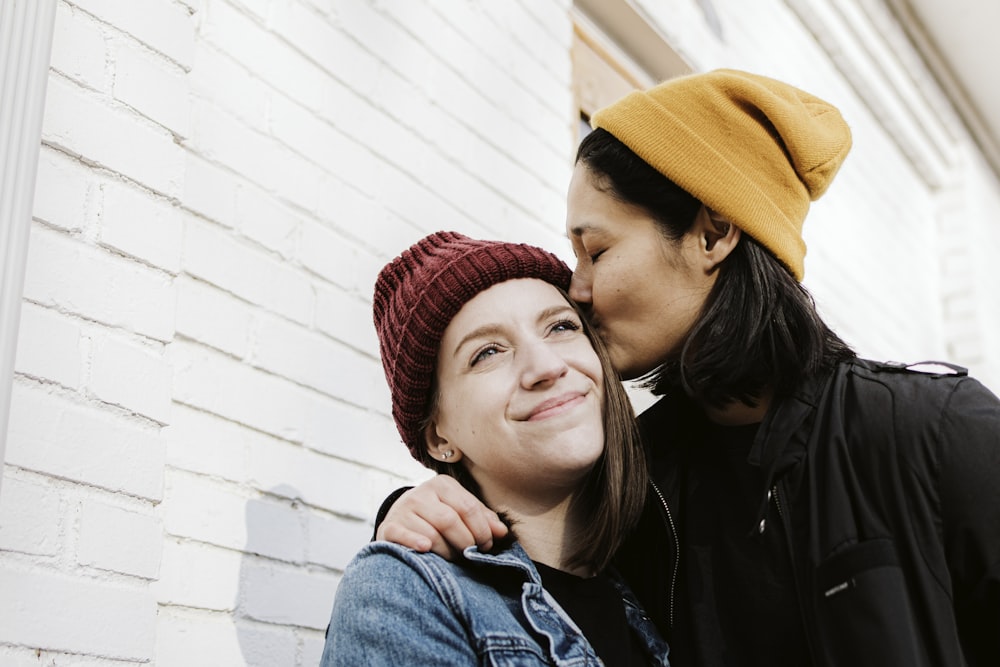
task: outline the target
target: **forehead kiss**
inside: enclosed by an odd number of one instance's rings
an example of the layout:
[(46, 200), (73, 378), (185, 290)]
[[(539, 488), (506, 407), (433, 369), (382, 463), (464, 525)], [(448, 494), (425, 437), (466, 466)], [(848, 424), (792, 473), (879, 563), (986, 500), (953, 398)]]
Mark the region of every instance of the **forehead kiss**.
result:
[(441, 231), (428, 235), (413, 245), (384, 267), (376, 281), (373, 298), (373, 314), (384, 371), (392, 399), (392, 414), (401, 437), (412, 455), (425, 464), (430, 463), (423, 457), (424, 429), (431, 400), (432, 384), (444, 330), (465, 304), (491, 286), (512, 279), (534, 278), (564, 289), (569, 287), (570, 271), (562, 259), (540, 248), (524, 244), (476, 240), (455, 232)]
[(584, 329), (582, 318), (559, 289), (538, 279), (516, 279), (497, 284), (479, 293), (461, 308), (444, 332), (436, 374), (438, 387), (428, 427), (428, 444), (435, 453), (445, 447), (467, 463), (480, 484), (494, 482), (520, 466), (555, 469), (580, 473), (590, 467), (603, 448), (603, 426), (604, 376), (601, 361)]
[(442, 339), (438, 368), (439, 382), (445, 382), (450, 375), (476, 375), (510, 371), (511, 378), (526, 390), (544, 389), (582, 360), (588, 363), (597, 356), (589, 339), (584, 333), (582, 318), (563, 293), (550, 284), (534, 279), (516, 279), (495, 285), (477, 295), (462, 307), (446, 329)]

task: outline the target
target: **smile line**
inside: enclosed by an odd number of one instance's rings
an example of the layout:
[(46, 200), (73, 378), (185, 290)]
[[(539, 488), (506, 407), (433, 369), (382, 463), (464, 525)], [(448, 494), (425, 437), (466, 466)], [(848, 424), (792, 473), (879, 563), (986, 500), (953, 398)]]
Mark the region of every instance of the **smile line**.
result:
[(545, 401), (534, 408), (525, 421), (536, 421), (550, 417), (574, 406), (577, 402), (581, 401), (585, 398), (585, 394), (581, 393), (567, 394)]

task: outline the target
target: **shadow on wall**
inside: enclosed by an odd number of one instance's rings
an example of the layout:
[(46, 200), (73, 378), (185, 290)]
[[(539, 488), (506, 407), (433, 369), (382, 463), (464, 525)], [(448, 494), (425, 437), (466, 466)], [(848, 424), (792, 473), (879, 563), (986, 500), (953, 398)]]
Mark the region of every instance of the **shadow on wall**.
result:
[(248, 667), (311, 665), (318, 663), (338, 578), (327, 568), (310, 564), (310, 526), (322, 524), (311, 519), (310, 509), (300, 501), (298, 489), (280, 484), (246, 503), (247, 541), (240, 567), (239, 590), (234, 620), (244, 662)]

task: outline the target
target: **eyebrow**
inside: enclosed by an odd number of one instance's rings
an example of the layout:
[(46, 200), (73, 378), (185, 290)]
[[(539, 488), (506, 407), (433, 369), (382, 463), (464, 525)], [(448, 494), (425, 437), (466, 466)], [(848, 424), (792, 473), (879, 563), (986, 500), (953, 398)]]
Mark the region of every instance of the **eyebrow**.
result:
[(475, 329), (462, 338), (455, 347), (452, 356), (457, 356), (460, 350), (471, 341), (480, 338), (491, 337), (502, 332), (502, 326), (495, 324), (489, 324)]
[[(460, 350), (471, 341), (480, 338), (490, 337), (504, 332), (504, 327), (500, 324), (488, 324), (477, 328), (470, 332), (459, 341), (455, 347), (452, 356), (457, 356)], [(536, 322), (541, 322), (551, 318), (562, 313), (568, 312), (575, 316), (576, 312), (570, 304), (566, 303), (544, 309), (537, 315)]]

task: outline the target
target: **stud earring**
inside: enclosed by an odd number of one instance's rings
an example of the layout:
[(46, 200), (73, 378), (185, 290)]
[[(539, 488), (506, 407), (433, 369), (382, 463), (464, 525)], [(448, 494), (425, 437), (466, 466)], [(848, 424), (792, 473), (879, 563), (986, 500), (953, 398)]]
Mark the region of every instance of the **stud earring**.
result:
[(453, 456), (454, 452), (451, 450), (447, 450), (441, 454), (442, 460), (446, 460)]

